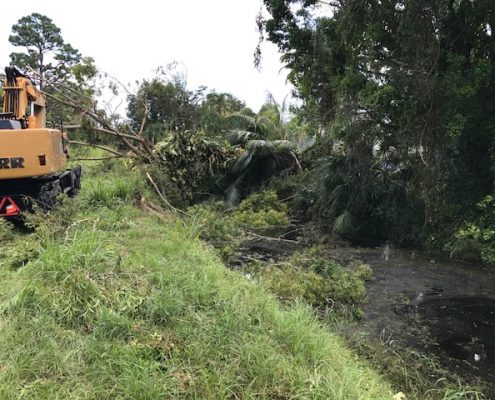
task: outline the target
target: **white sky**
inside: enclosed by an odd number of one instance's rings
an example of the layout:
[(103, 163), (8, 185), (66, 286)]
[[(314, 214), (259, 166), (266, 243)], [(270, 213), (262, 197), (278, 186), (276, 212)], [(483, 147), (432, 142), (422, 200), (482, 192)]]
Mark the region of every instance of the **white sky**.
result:
[(12, 27), (21, 17), (37, 12), (50, 18), (61, 29), (63, 38), (85, 56), (94, 57), (97, 67), (124, 82), (132, 82), (152, 77), (153, 71), (159, 66), (165, 66), (174, 61), (182, 62), (187, 68), (188, 89), (195, 89), (202, 85), (218, 92), (230, 92), (256, 111), (264, 102), (269, 90), (280, 104), (291, 91), (286, 81), (287, 71), (283, 70), (276, 47), (270, 43), (264, 43), (263, 48), (262, 72), (256, 71), (253, 65), (253, 55), (258, 39), (255, 18), (261, 6), (261, 0), (143, 0), (139, 1), (89, 0), (76, 2), (57, 0), (23, 0), (16, 5), (5, 7), (0, 14), (0, 69), (9, 64), (9, 54), (13, 51), (20, 51), (9, 44), (8, 39)]

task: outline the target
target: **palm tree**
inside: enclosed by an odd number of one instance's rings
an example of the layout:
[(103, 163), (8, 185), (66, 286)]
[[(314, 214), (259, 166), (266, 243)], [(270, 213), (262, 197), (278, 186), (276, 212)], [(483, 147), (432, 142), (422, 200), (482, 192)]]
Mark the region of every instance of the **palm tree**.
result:
[[(241, 139), (247, 137), (268, 140), (288, 140), (290, 135), (288, 123), (284, 121), (284, 116), (288, 114), (288, 104), (287, 97), (280, 105), (275, 99), (270, 92), (267, 97), (267, 101), (262, 106), (257, 114), (247, 107), (238, 112), (230, 114), (225, 117), (231, 129), (230, 131), (234, 131), (238, 135), (243, 131), (251, 133), (250, 135), (244, 134), (240, 135)], [(230, 133), (230, 141), (237, 136)]]
[(227, 138), (231, 144), (244, 144), (249, 140), (257, 139), (262, 140), (283, 140), (285, 139), (281, 131), (280, 127), (269, 118), (263, 115), (253, 113), (250, 109), (244, 109), (240, 111), (226, 116), (225, 119), (230, 129), (227, 134)]
[(233, 146), (238, 148), (242, 153), (235, 161), (226, 175), (222, 177), (218, 183), (224, 188), (228, 203), (236, 204), (255, 187), (259, 186), (268, 179), (281, 171), (301, 168), (296, 153), (296, 146), (287, 140), (287, 125), (283, 122), (281, 109), (271, 96), (268, 102), (263, 105), (258, 114), (246, 108), (225, 117), (231, 128), (227, 134), (227, 139)]
[(296, 152), (295, 146), (290, 142), (282, 140), (273, 141), (259, 140), (250, 140), (246, 145), (243, 152), (235, 161), (227, 173), (219, 180), (219, 184), (224, 190), (226, 195), (226, 199), (229, 204), (235, 205), (255, 188), (260, 186), (267, 180), (278, 173), (288, 170), (301, 169)]

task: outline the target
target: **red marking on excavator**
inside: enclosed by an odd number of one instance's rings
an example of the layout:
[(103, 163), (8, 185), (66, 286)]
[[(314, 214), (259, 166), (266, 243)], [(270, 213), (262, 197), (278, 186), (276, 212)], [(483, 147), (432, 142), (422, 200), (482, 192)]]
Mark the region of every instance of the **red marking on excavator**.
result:
[(21, 211), (20, 207), (19, 207), (11, 197), (7, 196), (6, 197), (0, 198), (0, 217), (10, 217), (19, 215)]

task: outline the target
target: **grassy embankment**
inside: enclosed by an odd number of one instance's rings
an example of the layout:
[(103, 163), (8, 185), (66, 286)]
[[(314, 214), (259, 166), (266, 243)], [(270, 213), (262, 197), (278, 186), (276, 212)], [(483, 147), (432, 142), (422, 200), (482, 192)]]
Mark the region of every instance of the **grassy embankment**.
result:
[(225, 268), (216, 255), (196, 238), (196, 228), (169, 216), (167, 221), (133, 206), (136, 186), (146, 193), (138, 179), (122, 168), (103, 173), (98, 167), (84, 178), (84, 187), (79, 197), (69, 201), (47, 217), (35, 216), (32, 221), (36, 227), (32, 232), (12, 231), (2, 222), (0, 230), (0, 399), (116, 399), (151, 399), (174, 398), (209, 399), (391, 399), (390, 388), (371, 370), (346, 349), (341, 339), (324, 328), (316, 321), (310, 308), (301, 304), (285, 309), (262, 287)]

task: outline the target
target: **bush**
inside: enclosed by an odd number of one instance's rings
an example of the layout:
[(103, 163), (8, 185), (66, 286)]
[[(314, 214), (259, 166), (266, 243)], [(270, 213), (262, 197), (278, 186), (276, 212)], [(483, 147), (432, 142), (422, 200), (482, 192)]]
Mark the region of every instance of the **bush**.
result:
[(295, 254), (286, 262), (275, 266), (262, 263), (256, 263), (248, 268), (250, 273), (259, 278), (262, 283), (281, 300), (289, 303), (301, 299), (316, 307), (332, 308), (342, 315), (359, 316), (359, 311), (357, 306), (366, 301), (366, 294), (365, 281), (370, 279), (372, 274), (371, 268), (365, 264), (353, 265), (347, 268), (327, 259), (324, 255), (324, 247), (316, 246)]
[(471, 221), (465, 223), (454, 235), (452, 239), (446, 244), (446, 250), (450, 251), (452, 255), (456, 255), (462, 258), (473, 259), (480, 259), (488, 265), (495, 266), (495, 197), (490, 195), (484, 198), (481, 202), (477, 204), (477, 211), (478, 215)]
[(156, 144), (155, 149), (161, 160), (158, 166), (154, 168), (149, 168), (149, 172), (159, 187), (174, 205), (190, 205), (199, 192), (208, 192), (214, 185), (215, 180), (225, 172), (228, 164), (235, 154), (230, 147), (206, 137), (200, 132), (167, 132), (166, 136)]
[(322, 246), (316, 246), (295, 254), (289, 260), (290, 264), (305, 271), (315, 273), (323, 277), (325, 281), (326, 298), (340, 303), (349, 304), (360, 304), (364, 302), (366, 298), (366, 290), (364, 282), (372, 278), (372, 270), (367, 264), (358, 264), (345, 268), (336, 262), (329, 260), (325, 253), (325, 248)]
[(250, 228), (265, 228), (275, 226), (285, 226), (289, 225), (289, 221), (287, 213), (288, 209), (287, 205), (279, 201), (276, 192), (272, 190), (262, 192), (253, 194), (243, 201), (238, 208), (232, 215), (232, 219), (235, 224), (241, 227)]
[(279, 199), (283, 199), (284, 203), (288, 205), (291, 215), (297, 215), (298, 219), (305, 220), (310, 219), (312, 210), (317, 200), (317, 196), (313, 189), (314, 185), (312, 179), (311, 170), (305, 169), (301, 172), (294, 175), (282, 175), (271, 179), (268, 187), (277, 193)]
[(191, 225), (198, 236), (219, 250), (221, 255), (224, 260), (228, 260), (234, 253), (243, 239), (246, 235), (246, 231), (256, 229), (284, 226), (289, 224), (287, 213), (288, 209), (286, 205), (278, 200), (276, 193), (273, 190), (254, 194), (245, 199), (235, 211), (230, 214), (227, 204), (223, 202), (217, 202), (208, 204), (196, 205), (187, 210), (188, 214), (192, 215)]
[(268, 265), (259, 273), (259, 278), (263, 284), (283, 302), (294, 302), (295, 300), (302, 299), (314, 306), (325, 306), (328, 304), (327, 299), (327, 286), (324, 277), (312, 271), (304, 271), (289, 264), (285, 264), (280, 266), (272, 266)]

